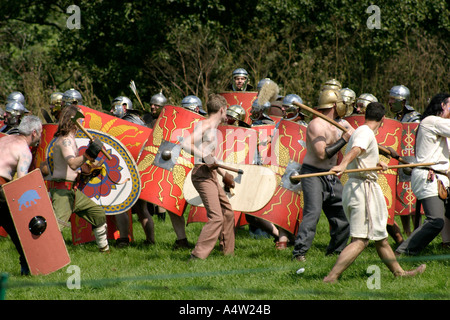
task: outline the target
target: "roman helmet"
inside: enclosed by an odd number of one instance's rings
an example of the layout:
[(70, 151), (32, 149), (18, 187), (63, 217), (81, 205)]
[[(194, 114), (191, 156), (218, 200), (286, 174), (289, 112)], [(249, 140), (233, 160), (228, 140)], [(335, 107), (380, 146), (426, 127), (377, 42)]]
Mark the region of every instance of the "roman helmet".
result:
[(80, 92), (72, 88), (64, 92), (62, 100), (63, 100), (63, 105), (66, 106), (73, 104), (77, 105), (81, 105), (82, 103), (82, 96)]
[[(119, 96), (114, 99), (111, 104), (111, 113), (117, 117), (121, 118), (125, 115), (126, 111), (125, 110), (129, 111), (134, 111), (133, 106), (131, 100), (127, 97), (123, 96)], [(125, 104), (125, 109), (124, 111), (123, 105)]]
[(6, 104), (5, 109), (5, 113), (4, 120), (5, 124), (9, 125), (10, 126), (18, 126), (20, 122), (20, 120), (24, 113), (29, 111), (20, 103), (21, 102), (11, 100)]
[(253, 120), (258, 120), (265, 111), (266, 109), (271, 107), (271, 103), (268, 101), (262, 105), (259, 105), (258, 98), (253, 101), (252, 106), (250, 113), (250, 118)]
[(378, 102), (378, 99), (373, 95), (369, 93), (362, 93), (358, 98), (356, 102), (356, 107), (360, 109), (361, 113), (365, 113), (365, 111), (367, 107), (368, 104), (372, 102)]
[(61, 111), (63, 104), (63, 99), (62, 101), (63, 95), (63, 93), (59, 92), (55, 92), (50, 95), (50, 108), (52, 115), (56, 116), (57, 113)]
[(340, 90), (341, 95), (346, 106), (346, 111), (345, 116), (349, 116), (353, 113), (355, 104), (356, 102), (356, 94), (352, 89), (348, 88), (344, 88)]
[(186, 109), (199, 113), (203, 115), (207, 113), (205, 111), (202, 107), (202, 104), (201, 99), (194, 95), (189, 95), (184, 98), (183, 98), (181, 102), (181, 106)]
[(327, 81), (322, 85), (321, 89), (322, 91), (324, 90), (331, 89), (340, 90), (342, 89), (342, 85), (341, 84), (338, 80), (334, 79), (332, 79)]
[(282, 102), (282, 106), (284, 107), (284, 111), (285, 119), (290, 120), (292, 120), (296, 118), (301, 112), (299, 112), (299, 107), (298, 107), (292, 103), (297, 102), (303, 104), (303, 100), (298, 95), (294, 94), (289, 94), (284, 97), (284, 98)]
[(326, 89), (322, 91), (321, 92), (319, 96), (318, 105), (317, 110), (324, 109), (328, 109), (332, 108), (336, 105), (336, 110), (339, 117), (343, 117), (345, 115), (346, 111), (346, 106), (339, 91), (335, 89)]
[(402, 111), (404, 106), (408, 105), (409, 103), (410, 91), (406, 86), (402, 85), (396, 85), (391, 88), (389, 92), (389, 104), (391, 111), (395, 113), (396, 114)]
[(30, 111), (28, 110), (27, 110), (25, 106), (26, 104), (24, 95), (20, 92), (19, 91), (15, 91), (8, 95), (8, 96), (6, 100), (7, 104), (9, 102), (13, 102), (15, 101), (21, 103), (24, 108), (24, 113), (28, 113)]
[(240, 105), (231, 105), (231, 106), (227, 108), (226, 115), (231, 118), (238, 121), (244, 121), (246, 113), (244, 108)]
[[(249, 75), (247, 71), (243, 68), (236, 68), (232, 73), (232, 87), (233, 91), (246, 91), (248, 82), (249, 80)], [(235, 83), (235, 77), (245, 77), (246, 79), (244, 85), (241, 89), (236, 88)]]
[(154, 117), (158, 117), (162, 109), (167, 103), (167, 99), (163, 94), (161, 90), (160, 92), (152, 96), (150, 100), (151, 108), (151, 112)]

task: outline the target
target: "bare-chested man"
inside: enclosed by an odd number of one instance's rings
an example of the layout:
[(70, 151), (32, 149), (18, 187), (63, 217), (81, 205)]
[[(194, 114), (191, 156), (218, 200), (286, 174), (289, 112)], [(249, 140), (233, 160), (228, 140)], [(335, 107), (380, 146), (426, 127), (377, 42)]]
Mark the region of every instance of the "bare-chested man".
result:
[(94, 202), (75, 187), (78, 174), (77, 169), (88, 160), (94, 161), (102, 148), (102, 144), (98, 141), (91, 142), (83, 155), (79, 155), (78, 149), (75, 138), (77, 128), (72, 119), (79, 110), (75, 105), (71, 105), (64, 108), (59, 119), (58, 128), (55, 134), (53, 161), (54, 166), (52, 174), (52, 178), (49, 182), (49, 189), (55, 214), (59, 222), (61, 227), (68, 221), (72, 213), (75, 213), (89, 222), (92, 226), (98, 247), (101, 252), (105, 252), (109, 250), (106, 227), (106, 218), (105, 213), (102, 207)]
[(20, 256), (21, 272), (22, 275), (29, 275), (29, 269), (13, 222), (1, 188), (2, 185), (12, 180), (17, 174), (17, 178), (21, 178), (27, 174), (32, 160), (32, 155), (30, 148), (38, 145), (40, 141), (42, 132), (42, 125), (40, 119), (35, 116), (25, 116), (17, 128), (19, 133), (18, 135), (9, 135), (0, 139), (0, 226), (2, 226), (10, 236)]
[(195, 157), (195, 165), (192, 174), (192, 181), (202, 200), (206, 209), (208, 220), (201, 232), (196, 245), (191, 254), (191, 258), (195, 258), (206, 259), (213, 249), (218, 239), (224, 254), (229, 255), (234, 253), (235, 238), (234, 229), (234, 213), (226, 195), (218, 180), (217, 174), (223, 177), (225, 185), (233, 186), (234, 181), (232, 175), (217, 167), (216, 160), (214, 157), (215, 149), (217, 145), (217, 127), (221, 122), (226, 120), (226, 114), (227, 102), (222, 96), (213, 94), (209, 98), (207, 105), (208, 114), (208, 118), (199, 122), (195, 127), (194, 131), (191, 137), (184, 140), (182, 147), (189, 152)]
[[(311, 247), (315, 234), (318, 221), (323, 210), (330, 224), (330, 241), (326, 251), (326, 255), (341, 252), (346, 245), (349, 237), (349, 224), (342, 207), (342, 185), (339, 179), (334, 175), (304, 178), (301, 181), (304, 199), (303, 218), (296, 237), (293, 255), (298, 261), (305, 261), (305, 254)], [(343, 134), (341, 130), (319, 117), (317, 117), (310, 121), (307, 129), (306, 144), (307, 150), (300, 174), (323, 172), (328, 171), (337, 164), (337, 153), (347, 142), (354, 130), (347, 121), (340, 119), (339, 123), (349, 130)], [(338, 90), (323, 90), (319, 98), (318, 111), (330, 119), (338, 118), (337, 108), (342, 99)]]

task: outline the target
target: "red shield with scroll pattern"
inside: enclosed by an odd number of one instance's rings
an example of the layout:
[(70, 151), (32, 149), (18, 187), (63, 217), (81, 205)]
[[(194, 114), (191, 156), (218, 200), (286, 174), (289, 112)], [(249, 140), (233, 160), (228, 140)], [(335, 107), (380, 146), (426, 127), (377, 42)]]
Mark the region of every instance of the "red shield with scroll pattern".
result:
[[(395, 215), (408, 215), (415, 212), (416, 202), (416, 197), (411, 188), (411, 176), (406, 174), (403, 169), (398, 169), (397, 196), (395, 210)], [(402, 123), (403, 128), (400, 153), (399, 154), (402, 158), (409, 162), (415, 162), (415, 156), (414, 147), (416, 134), (419, 123)]]
[(194, 158), (189, 154), (181, 149), (180, 142), (193, 133), (195, 123), (206, 118), (196, 113), (180, 107), (166, 105), (161, 112), (154, 126), (154, 128), (138, 160), (138, 167), (141, 178), (142, 188), (140, 199), (150, 202), (180, 216), (183, 214), (186, 202), (183, 196), (183, 187), (185, 178), (194, 165)]
[[(242, 164), (253, 164), (256, 156), (256, 152), (258, 137), (258, 132), (253, 129), (228, 125), (220, 125), (217, 129), (218, 144), (216, 148), (216, 158), (221, 160), (225, 163)], [(207, 217), (206, 210), (204, 207), (190, 206), (187, 223), (198, 222), (207, 222)], [(236, 226), (243, 221), (241, 212), (235, 210), (235, 224)]]
[(152, 129), (144, 126), (138, 125), (128, 121), (119, 118), (109, 114), (92, 109), (85, 106), (79, 105), (78, 107), (81, 109), (84, 115), (83, 126), (90, 129), (101, 131), (119, 140), (129, 151), (135, 161), (138, 159), (139, 155), (151, 133)]
[(226, 99), (227, 103), (227, 107), (231, 106), (232, 105), (240, 105), (244, 108), (245, 112), (245, 117), (244, 122), (245, 122), (250, 125), (251, 125), (252, 121), (250, 118), (250, 113), (252, 105), (252, 103), (256, 100), (257, 96), (257, 92), (226, 92), (224, 93), (219, 93)]
[[(390, 147), (399, 154), (401, 153), (401, 144), (403, 129), (402, 123), (396, 120), (386, 118), (381, 126), (375, 134), (376, 139), (379, 145), (386, 147)], [(388, 220), (388, 225), (393, 225), (395, 213), (397, 188), (397, 169), (390, 169), (386, 171), (378, 171), (378, 182), (384, 194), (389, 215)], [(345, 120), (349, 122), (352, 127), (356, 128), (364, 124), (365, 120), (364, 114), (355, 116), (346, 117)], [(380, 154), (380, 160), (386, 163), (390, 166), (398, 164), (398, 160), (392, 158), (390, 159)], [(348, 177), (347, 175), (343, 174), (341, 180), (343, 184), (347, 181)], [(345, 147), (341, 150), (342, 154), (345, 154)]]
[(293, 234), (295, 233), (302, 218), (303, 197), (300, 183), (295, 185), (290, 182), (289, 176), (295, 172), (299, 172), (306, 152), (306, 126), (284, 119), (278, 123), (278, 129), (274, 131), (270, 145), (262, 160), (264, 166), (267, 166), (275, 172), (277, 180), (277, 185), (274, 195), (267, 205), (259, 211), (248, 213), (254, 216), (267, 220)]

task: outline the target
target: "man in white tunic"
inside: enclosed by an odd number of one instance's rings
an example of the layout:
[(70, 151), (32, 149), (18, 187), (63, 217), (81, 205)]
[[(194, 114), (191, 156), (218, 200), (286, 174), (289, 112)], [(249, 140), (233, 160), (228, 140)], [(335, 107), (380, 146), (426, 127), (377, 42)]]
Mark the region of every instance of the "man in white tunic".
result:
[[(368, 245), (369, 240), (374, 240), (376, 249), (379, 256), (395, 276), (410, 276), (425, 271), (425, 264), (412, 271), (404, 271), (396, 260), (395, 255), (387, 240), (388, 234), (386, 228), (388, 213), (383, 193), (377, 181), (377, 171), (364, 171), (355, 173), (349, 173), (349, 178), (343, 189), (343, 206), (350, 224), (350, 235), (352, 239), (351, 243), (343, 250), (329, 274), (324, 278), (324, 282), (336, 282), (339, 277), (351, 264)], [(356, 129), (349, 140), (346, 153), (340, 164), (330, 169), (340, 176), (347, 168), (352, 169), (380, 167), (387, 170), (387, 164), (379, 160), (378, 144), (374, 134), (382, 124), (385, 117), (385, 108), (381, 103), (373, 102), (367, 106), (365, 117), (365, 124)]]

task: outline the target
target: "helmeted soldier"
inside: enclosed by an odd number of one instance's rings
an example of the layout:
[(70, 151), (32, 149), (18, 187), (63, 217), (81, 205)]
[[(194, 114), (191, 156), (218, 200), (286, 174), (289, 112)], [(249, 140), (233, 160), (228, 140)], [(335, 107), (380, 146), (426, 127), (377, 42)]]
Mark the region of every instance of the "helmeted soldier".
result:
[(249, 75), (247, 71), (243, 68), (236, 68), (232, 73), (232, 79), (228, 89), (231, 91), (251, 91), (253, 88), (251, 84), (249, 82)]
[(368, 104), (372, 102), (378, 102), (378, 99), (372, 94), (368, 93), (364, 93), (360, 95), (356, 101), (356, 104), (354, 114), (364, 114)]
[(357, 114), (356, 107), (356, 93), (351, 89), (347, 87), (340, 90), (340, 93), (343, 99), (346, 106), (346, 112), (345, 116), (349, 116), (353, 114)]
[(117, 117), (139, 125), (146, 126), (145, 122), (141, 118), (138, 114), (136, 110), (133, 109), (133, 105), (131, 101), (128, 97), (123, 96), (119, 96), (114, 99), (111, 104), (111, 113)]
[(62, 101), (63, 103), (62, 107), (63, 107), (74, 104), (75, 105), (82, 105), (82, 96), (80, 92), (72, 88), (63, 93)]
[[(20, 103), (25, 107), (26, 107), (26, 103), (24, 95), (20, 92), (19, 91), (15, 91), (8, 95), (8, 96), (6, 100), (7, 104), (9, 102), (16, 101)], [(27, 110), (26, 112), (28, 113), (29, 111)]]
[(186, 109), (196, 112), (202, 115), (206, 115), (206, 111), (203, 109), (201, 99), (194, 95), (189, 95), (185, 97), (184, 97), (181, 102), (181, 106)]
[(24, 114), (29, 112), (22, 103), (13, 100), (9, 100), (5, 106), (4, 117), (4, 126), (0, 130), (2, 132), (8, 134), (19, 134), (17, 129)]
[(412, 106), (409, 105), (410, 91), (406, 86), (402, 85), (396, 85), (391, 88), (389, 92), (389, 100), (388, 102), (390, 109), (395, 115), (394, 119), (403, 122), (420, 122), (421, 114), (415, 110)]
[(161, 90), (160, 92), (152, 96), (150, 100), (151, 108), (151, 114), (154, 119), (156, 119), (159, 115), (162, 109), (167, 103), (167, 99), (162, 92)]
[(55, 92), (50, 95), (50, 102), (49, 106), (51, 114), (58, 120), (62, 109), (63, 107), (63, 96), (64, 94), (60, 92)]
[(251, 127), (244, 121), (245, 119), (246, 113), (244, 108), (240, 105), (232, 105), (227, 108), (226, 114), (227, 116), (227, 124), (232, 125), (244, 127)]
[(260, 105), (257, 97), (252, 104), (252, 107), (250, 113), (250, 118), (252, 121), (252, 125), (273, 124), (274, 124), (274, 122), (270, 117), (266, 115), (265, 111), (271, 106), (271, 103), (268, 101), (262, 105)]
[(283, 117), (284, 119), (291, 120), (297, 122), (306, 126), (307, 122), (305, 120), (306, 115), (300, 111), (299, 107), (298, 107), (292, 103), (297, 102), (303, 104), (303, 101), (301, 97), (295, 94), (288, 94), (283, 98), (282, 103), (282, 108), (284, 116)]

